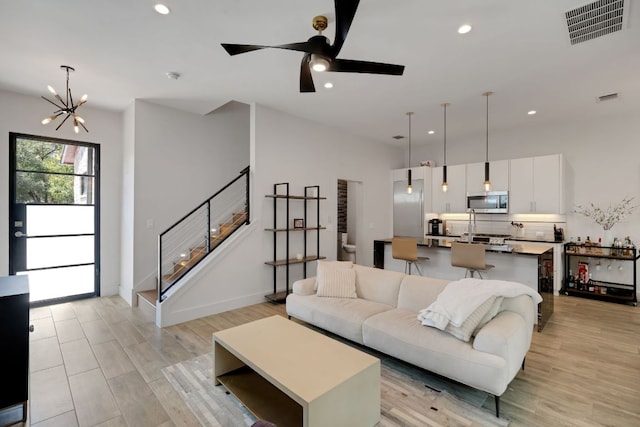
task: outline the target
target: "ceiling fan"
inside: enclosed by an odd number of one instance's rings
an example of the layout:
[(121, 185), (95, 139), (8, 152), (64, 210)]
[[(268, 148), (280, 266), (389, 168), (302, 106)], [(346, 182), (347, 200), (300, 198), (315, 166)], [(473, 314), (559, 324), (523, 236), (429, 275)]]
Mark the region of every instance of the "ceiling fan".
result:
[(311, 73), (312, 68), (316, 71), (326, 71), (394, 75), (402, 75), (405, 66), (356, 60), (338, 59), (337, 57), (345, 40), (358, 7), (360, 0), (335, 0), (336, 28), (335, 40), (332, 46), (329, 41), (322, 33), (327, 27), (327, 18), (323, 16), (316, 16), (313, 20), (313, 28), (320, 33), (312, 37), (305, 42), (287, 44), (272, 46), (222, 43), (223, 48), (232, 56), (239, 54), (267, 48), (273, 48), (297, 51), (306, 53), (302, 59), (300, 71), (300, 92), (316, 92)]

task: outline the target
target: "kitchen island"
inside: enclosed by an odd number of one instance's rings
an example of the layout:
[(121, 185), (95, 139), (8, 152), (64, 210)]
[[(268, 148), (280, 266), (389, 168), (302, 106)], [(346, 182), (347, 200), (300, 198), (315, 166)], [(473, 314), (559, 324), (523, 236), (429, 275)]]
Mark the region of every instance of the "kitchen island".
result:
[[(486, 245), (486, 263), (496, 266), (490, 270), (481, 274), (486, 279), (492, 279), (512, 281), (524, 284), (539, 292), (543, 298), (538, 310), (538, 329), (541, 330), (553, 312), (554, 254), (553, 245), (530, 244), (526, 242), (520, 242), (498, 245)], [(425, 256), (430, 259), (421, 263), (422, 271), (425, 276), (450, 280), (456, 280), (465, 277), (465, 269), (451, 266), (450, 259), (450, 250), (451, 242), (455, 237), (448, 236), (444, 238), (418, 238), (418, 256)], [(403, 272), (405, 267), (405, 261), (392, 258), (391, 251), (391, 238), (374, 241), (374, 267)]]

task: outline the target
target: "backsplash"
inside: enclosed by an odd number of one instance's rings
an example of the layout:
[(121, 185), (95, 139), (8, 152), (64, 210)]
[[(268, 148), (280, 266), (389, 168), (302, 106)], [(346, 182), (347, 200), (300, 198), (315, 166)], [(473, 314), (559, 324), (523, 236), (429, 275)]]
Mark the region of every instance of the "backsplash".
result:
[[(554, 224), (559, 228), (564, 230), (565, 241), (569, 239), (566, 228), (566, 220), (564, 215), (500, 215), (498, 219), (497, 215), (477, 214), (475, 233), (487, 233), (494, 234), (509, 235), (515, 238), (522, 238), (530, 240), (550, 241), (554, 241)], [(443, 214), (438, 216), (446, 222), (446, 226), (447, 234), (460, 235), (467, 232), (469, 221), (469, 214)]]

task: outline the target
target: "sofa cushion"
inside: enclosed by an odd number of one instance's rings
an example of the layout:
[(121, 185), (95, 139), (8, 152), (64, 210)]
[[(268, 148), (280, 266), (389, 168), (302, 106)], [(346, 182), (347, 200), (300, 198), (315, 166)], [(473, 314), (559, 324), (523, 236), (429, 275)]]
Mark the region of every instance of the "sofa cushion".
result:
[(356, 291), (359, 298), (384, 304), (394, 307), (397, 306), (400, 283), (405, 275), (402, 273), (358, 265), (354, 265), (353, 268), (356, 272)]
[(317, 281), (318, 285), (317, 292), (317, 297), (348, 298), (357, 298), (356, 291), (356, 274), (353, 269), (339, 268), (323, 268), (318, 271)]
[(446, 286), (451, 281), (447, 280), (410, 275), (405, 275), (401, 283), (399, 293), (397, 307), (404, 310), (418, 312), (428, 306), (436, 300), (438, 295)]
[(313, 295), (309, 296), (290, 294), (286, 300), (286, 309), (288, 315), (341, 336), (363, 345), (362, 326), (364, 320), (376, 314), (393, 309), (391, 306), (361, 299), (330, 298)]
[(367, 319), (363, 325), (363, 337), (365, 345), (412, 364), (495, 395), (501, 395), (513, 377), (506, 369), (506, 362), (502, 357), (476, 350), (468, 343), (462, 341), (443, 331), (434, 328), (422, 326), (413, 311), (395, 309), (377, 314)]

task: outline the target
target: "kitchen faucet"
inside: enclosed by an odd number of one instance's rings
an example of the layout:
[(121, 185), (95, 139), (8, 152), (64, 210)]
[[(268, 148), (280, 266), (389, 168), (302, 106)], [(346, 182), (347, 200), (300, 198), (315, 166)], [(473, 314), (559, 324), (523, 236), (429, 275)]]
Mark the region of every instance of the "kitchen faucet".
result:
[[(475, 209), (470, 209), (469, 212), (468, 230), (467, 233), (468, 242), (472, 244), (473, 238), (473, 233), (475, 232), (476, 228), (476, 214)], [(472, 223), (472, 219), (473, 217), (473, 221)]]

